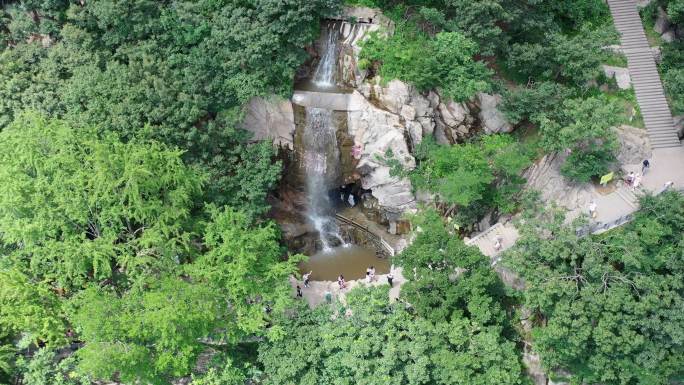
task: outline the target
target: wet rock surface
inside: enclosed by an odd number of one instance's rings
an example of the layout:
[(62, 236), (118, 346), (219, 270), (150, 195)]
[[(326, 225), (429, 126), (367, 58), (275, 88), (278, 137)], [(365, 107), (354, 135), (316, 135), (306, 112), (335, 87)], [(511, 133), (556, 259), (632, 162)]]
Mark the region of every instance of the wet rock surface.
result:
[(246, 108), (242, 128), (253, 133), (253, 141), (271, 140), (276, 145), (292, 148), (294, 139), (295, 127), (294, 117), (292, 103), (288, 100), (273, 96), (269, 98), (256, 97), (251, 99)]

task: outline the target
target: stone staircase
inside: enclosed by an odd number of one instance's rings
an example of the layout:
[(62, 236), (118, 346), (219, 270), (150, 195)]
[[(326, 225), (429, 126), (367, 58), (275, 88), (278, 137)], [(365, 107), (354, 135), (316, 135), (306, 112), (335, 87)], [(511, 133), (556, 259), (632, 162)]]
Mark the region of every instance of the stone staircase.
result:
[[(514, 245), (519, 236), (518, 232), (512, 224), (508, 223), (504, 225), (500, 223), (495, 224), (472, 238), (465, 240), (466, 245), (478, 247), (483, 254), (491, 258), (493, 266), (498, 262), (498, 256), (500, 253)], [(496, 250), (495, 245), (498, 237), (500, 240), (501, 246), (500, 250)]]
[(616, 194), (626, 202), (634, 209), (638, 209), (638, 202), (639, 198), (634, 192), (631, 187), (623, 183), (615, 190)]
[(675, 147), (681, 146), (677, 133), (674, 127), (671, 113), (663, 89), (661, 81), (652, 51), (647, 40), (635, 0), (607, 0), (613, 19), (616, 28), (621, 35), (621, 42), (622, 50), (627, 57), (630, 75), (636, 96), (653, 149)]

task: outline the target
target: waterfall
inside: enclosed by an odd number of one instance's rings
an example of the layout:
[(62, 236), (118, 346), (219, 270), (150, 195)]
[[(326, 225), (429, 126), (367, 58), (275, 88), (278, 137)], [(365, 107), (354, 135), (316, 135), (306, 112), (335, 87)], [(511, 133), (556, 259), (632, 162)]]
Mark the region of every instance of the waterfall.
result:
[(339, 173), (339, 152), (336, 134), (336, 128), (333, 122), (331, 110), (316, 108), (306, 108), (306, 122), (302, 136), (304, 153), (303, 163), (305, 168), (309, 205), (307, 215), (308, 219), (318, 232), (321, 243), (324, 251), (328, 251), (339, 244), (346, 245), (339, 233), (339, 229), (333, 217), (334, 206), (330, 199), (329, 192), (336, 184)]
[(327, 27), (326, 32), (327, 36), (324, 47), (323, 54), (318, 64), (312, 79), (317, 86), (324, 87), (331, 87), (335, 86), (336, 81), (335, 77), (338, 57), (338, 32), (334, 25)]

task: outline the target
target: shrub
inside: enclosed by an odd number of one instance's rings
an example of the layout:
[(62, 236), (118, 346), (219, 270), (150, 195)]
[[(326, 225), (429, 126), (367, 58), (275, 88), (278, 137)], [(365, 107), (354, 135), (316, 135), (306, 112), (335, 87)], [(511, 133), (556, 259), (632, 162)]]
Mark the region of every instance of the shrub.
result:
[(404, 22), (397, 25), (395, 33), (386, 38), (376, 33), (362, 45), (361, 58), (380, 63), (379, 74), (383, 81), (398, 79), (409, 82), (422, 91), (434, 88), (441, 88), (445, 97), (458, 101), (467, 100), (478, 92), (489, 90), (490, 86), (488, 80), (491, 74), (484, 64), (473, 59), (478, 49), (477, 44), (459, 32), (440, 32), (433, 39), (417, 29), (415, 25)]

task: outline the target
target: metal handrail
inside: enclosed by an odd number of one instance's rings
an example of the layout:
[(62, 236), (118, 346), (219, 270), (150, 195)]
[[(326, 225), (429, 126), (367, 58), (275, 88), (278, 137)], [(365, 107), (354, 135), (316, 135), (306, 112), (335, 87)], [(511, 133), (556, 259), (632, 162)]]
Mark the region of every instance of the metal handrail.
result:
[(380, 236), (372, 232), (367, 226), (363, 226), (360, 224), (338, 213), (335, 215), (336, 219), (344, 223), (352, 226), (366, 233), (377, 242), (378, 242), (383, 249), (391, 256), (395, 256), (395, 251), (393, 247), (385, 240)]

